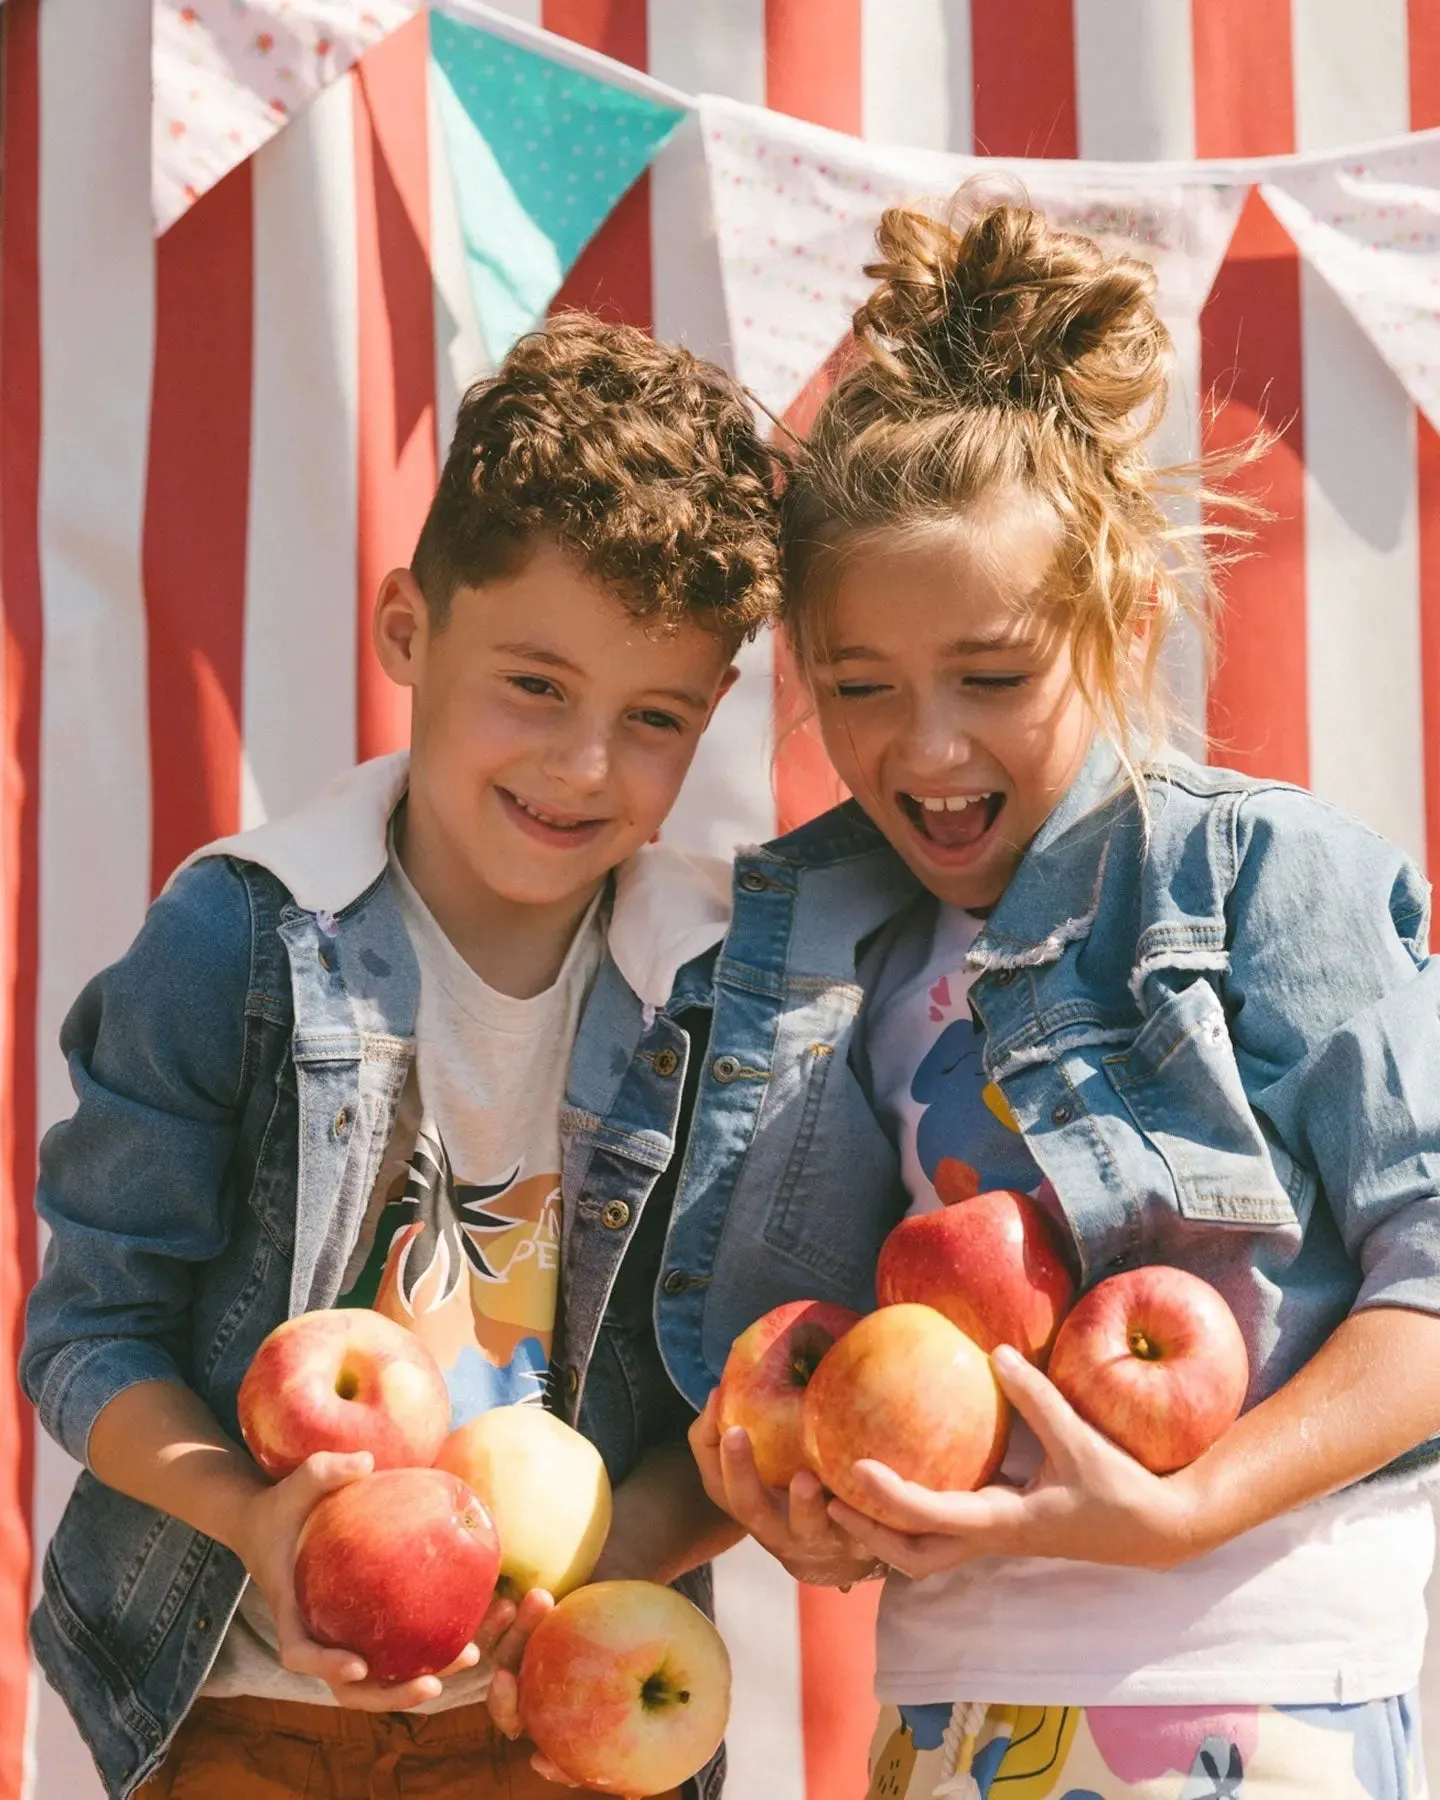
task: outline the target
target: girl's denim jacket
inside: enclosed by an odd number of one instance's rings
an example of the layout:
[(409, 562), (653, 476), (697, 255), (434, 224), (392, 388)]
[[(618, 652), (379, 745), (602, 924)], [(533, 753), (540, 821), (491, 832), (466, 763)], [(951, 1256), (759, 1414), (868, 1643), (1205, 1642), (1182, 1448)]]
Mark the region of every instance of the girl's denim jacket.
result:
[[(180, 1381), (197, 1391), (236, 1438), (238, 1383), (263, 1337), (285, 1317), (335, 1301), (413, 1057), (419, 971), (391, 884), (384, 879), (386, 822), (405, 784), (404, 758), (387, 758), (354, 772), (341, 799), (264, 830), (310, 838), (323, 886), (351, 898), (333, 914), (246, 855), (250, 838), (183, 871), (155, 905), (130, 952), (86, 986), (61, 1033), (79, 1106), (43, 1143), (36, 1204), (52, 1235), (28, 1314), (21, 1377), (46, 1429), (83, 1464), (94, 1418), (125, 1387), (149, 1379)], [(31, 1639), (44, 1672), (69, 1705), (112, 1797), (126, 1796), (153, 1771), (203, 1683), (243, 1589), (244, 1569), (229, 1551), (174, 1518), (124, 1497), (82, 1471), (45, 1560)], [(596, 1443), (617, 1483), (652, 1445), (680, 1440), (692, 1414), (668, 1379), (656, 1347), (651, 1306), (682, 1113), (694, 1093), (685, 1061), (640, 1054), (624, 1096), (646, 1118), (627, 1207), (600, 1212), (588, 1196), (567, 1190), (550, 1404)], [(654, 880), (634, 865), (617, 878), (642, 897), (629, 911), (616, 899), (604, 980), (592, 995), (583, 1020), (591, 1055), (630, 1060), (619, 1039), (644, 1005), (614, 963), (625, 931), (647, 933), (657, 910), (674, 931), (673, 961), (723, 934), (723, 876), (718, 908), (688, 867)], [(666, 1038), (686, 1050), (706, 1017), (679, 994), (664, 1014)], [(722, 1757), (686, 1788), (687, 1800), (716, 1800), (724, 1777)], [(677, 1584), (708, 1608), (708, 1568)]]
[[(1440, 1312), (1440, 964), (1427, 956), (1428, 888), (1402, 852), (1306, 792), (1173, 758), (1143, 769), (1149, 820), (1100, 746), (1030, 849), (971, 951), (973, 1009), (986, 1034), (984, 1057), (1068, 1217), (1083, 1282), (1150, 1261), (1184, 1266), (1215, 1284), (1235, 1311), (1251, 1355), (1250, 1404), (1282, 1385), (1354, 1309), (1382, 1305)], [(737, 862), (733, 922), (715, 970), (710, 1040), (656, 1297), (659, 1341), (672, 1375), (694, 1404), (704, 1401), (736, 1333), (769, 1307), (802, 1295), (867, 1306), (879, 1243), (906, 1207), (895, 1152), (872, 1115), (857, 1034), (865, 1010), (856, 961), (873, 934), (920, 892), (914, 879), (853, 802)], [(619, 1143), (610, 1131), (620, 1059), (582, 1053), (569, 1117), (570, 1179), (597, 1202), (622, 1194), (640, 1142)]]

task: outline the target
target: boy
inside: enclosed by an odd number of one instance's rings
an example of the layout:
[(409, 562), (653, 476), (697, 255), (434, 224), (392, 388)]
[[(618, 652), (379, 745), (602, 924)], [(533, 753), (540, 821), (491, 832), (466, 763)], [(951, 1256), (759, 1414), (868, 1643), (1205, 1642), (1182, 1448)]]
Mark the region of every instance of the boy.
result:
[[(389, 678), (413, 690), (411, 752), (363, 765), (303, 813), (201, 851), (155, 904), (131, 952), (86, 987), (62, 1033), (80, 1105), (43, 1145), (37, 1203), (53, 1235), (29, 1310), (21, 1376), (46, 1428), (86, 1466), (50, 1550), (32, 1636), (43, 1668), (72, 1709), (111, 1794), (353, 1798), (400, 1791), (524, 1800), (559, 1791), (515, 1731), (514, 1663), (549, 1597), (495, 1605), (478, 1642), (445, 1677), (380, 1687), (356, 1656), (308, 1640), (292, 1594), (294, 1543), (316, 1499), (366, 1471), (368, 1457), (319, 1455), (272, 1487), (238, 1444), (235, 1393), (258, 1343), (286, 1316), (330, 1305), (374, 1306), (418, 1332), (446, 1371), (456, 1423), (486, 1407), (549, 1395), (601, 1448), (616, 1484), (615, 1526), (599, 1574), (672, 1580), (699, 1566), (735, 1535), (704, 1498), (683, 1438), (688, 1414), (660, 1364), (650, 1314), (671, 1192), (663, 1178), (694, 1071), (683, 1031), (661, 1052), (649, 1028), (683, 968), (724, 932), (729, 880), (664, 848), (646, 849), (672, 805), (712, 710), (733, 678), (730, 654), (777, 604), (772, 467), (743, 395), (721, 372), (632, 331), (574, 314), (519, 344), (494, 380), (471, 390), (411, 568), (386, 578), (374, 614), (374, 645)], [(606, 1115), (562, 1108), (576, 1032), (577, 1064), (611, 1073)]]

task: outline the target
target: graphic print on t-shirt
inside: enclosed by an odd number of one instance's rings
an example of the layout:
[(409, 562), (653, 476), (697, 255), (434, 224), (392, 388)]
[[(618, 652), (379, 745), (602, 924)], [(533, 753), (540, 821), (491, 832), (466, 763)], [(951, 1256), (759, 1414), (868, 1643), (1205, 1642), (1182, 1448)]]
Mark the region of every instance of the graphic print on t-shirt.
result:
[[(997, 1188), (1033, 1190), (1040, 1176), (1001, 1089), (986, 1076), (983, 1063), (984, 1034), (970, 1016), (963, 1000), (970, 983), (949, 970), (927, 987), (923, 1020), (913, 1008), (917, 1045), (925, 1043), (926, 1027), (944, 1026), (917, 1064), (909, 1096), (922, 1109), (915, 1124), (915, 1152), (921, 1167), (942, 1204), (950, 1205)], [(953, 996), (952, 972), (961, 995), (959, 1006)]]
[(524, 1175), (520, 1166), (489, 1182), (457, 1179), (436, 1121), (424, 1116), (403, 1174), (391, 1180), (366, 1261), (340, 1304), (371, 1307), (417, 1333), (445, 1372), (456, 1425), (493, 1406), (539, 1399), (545, 1382), (552, 1339), (559, 1264), (559, 1174)]

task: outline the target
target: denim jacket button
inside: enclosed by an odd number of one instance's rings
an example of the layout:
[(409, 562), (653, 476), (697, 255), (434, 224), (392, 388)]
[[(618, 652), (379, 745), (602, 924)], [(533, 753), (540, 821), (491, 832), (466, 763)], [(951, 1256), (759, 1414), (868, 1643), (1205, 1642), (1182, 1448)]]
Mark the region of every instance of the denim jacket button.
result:
[(1015, 979), (1015, 971), (1011, 969), (1003, 969), (996, 974), (995, 982), (998, 987), (1007, 987), (1012, 984)]
[(572, 1366), (567, 1366), (564, 1372), (564, 1386), (567, 1397), (573, 1399), (578, 1392), (579, 1386), (579, 1372)]
[(603, 1225), (610, 1230), (619, 1230), (627, 1225), (631, 1216), (631, 1208), (627, 1202), (614, 1198), (603, 1207), (601, 1217)]
[(741, 1064), (733, 1055), (722, 1055), (713, 1062), (711, 1068), (712, 1074), (717, 1082), (728, 1083), (734, 1080), (741, 1070)]
[(741, 874), (739, 878), (739, 885), (744, 891), (754, 893), (763, 891), (767, 884), (764, 876), (757, 871), (749, 870)]
[(678, 1296), (686, 1292), (690, 1284), (689, 1277), (683, 1270), (672, 1270), (664, 1276), (662, 1285), (664, 1293), (670, 1296)]
[(1074, 1116), (1074, 1107), (1068, 1103), (1061, 1103), (1052, 1110), (1051, 1117), (1052, 1123), (1057, 1126), (1063, 1126), (1071, 1122)]
[(335, 964), (334, 954), (325, 944), (318, 946), (317, 956), (322, 968), (329, 972), (334, 970)]
[(343, 1136), (348, 1128), (350, 1121), (349, 1110), (343, 1107), (336, 1112), (332, 1123), (335, 1137)]
[(653, 1067), (658, 1076), (668, 1078), (675, 1073), (679, 1065), (679, 1056), (673, 1049), (665, 1048), (656, 1053), (653, 1060)]

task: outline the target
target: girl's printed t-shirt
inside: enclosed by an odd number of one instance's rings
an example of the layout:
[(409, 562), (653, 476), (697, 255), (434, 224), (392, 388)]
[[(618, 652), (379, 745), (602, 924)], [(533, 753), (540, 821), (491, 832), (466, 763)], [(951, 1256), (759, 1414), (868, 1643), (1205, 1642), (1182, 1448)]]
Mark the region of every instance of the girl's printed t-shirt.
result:
[[(1270, 1521), (1204, 1557), (1165, 1572), (1039, 1558), (982, 1558), (920, 1581), (888, 1579), (879, 1617), (877, 1692), (882, 1700), (910, 1705), (963, 1701), (1078, 1706), (1184, 1704), (1319, 1704), (1360, 1702), (1407, 1693), (1418, 1680), (1426, 1627), (1424, 1589), (1434, 1558), (1434, 1517), (1423, 1485), (1402, 1481), (1360, 1486)], [(878, 1117), (897, 1145), (913, 1213), (1001, 1186), (1032, 1192), (1070, 1238), (1059, 1203), (1037, 1168), (999, 1090), (984, 1074), (983, 1039), (969, 1012), (966, 956), (981, 928), (979, 918), (928, 899), (909, 908), (874, 942), (860, 970), (868, 996), (860, 1055)], [(1001, 1476), (1022, 1483), (1038, 1469), (1041, 1453), (1032, 1433), (1017, 1419)]]
[[(388, 871), (421, 968), (415, 1056), (391, 1136), (343, 1282), (339, 1306), (371, 1307), (417, 1333), (446, 1374), (454, 1428), (495, 1405), (540, 1400), (547, 1377), (558, 1295), (561, 1230), (559, 1121), (571, 1048), (604, 945), (603, 900), (598, 897), (580, 924), (556, 981), (537, 997), (520, 999), (495, 991), (469, 967), (428, 910), (392, 851)], [(247, 1695), (321, 1703), (334, 1701), (327, 1685), (280, 1668), (269, 1610), (253, 1585), (248, 1586), (203, 1693), (210, 1697)], [(440, 1710), (483, 1698), (491, 1672), (484, 1664), (446, 1681), (444, 1694), (426, 1710)]]

